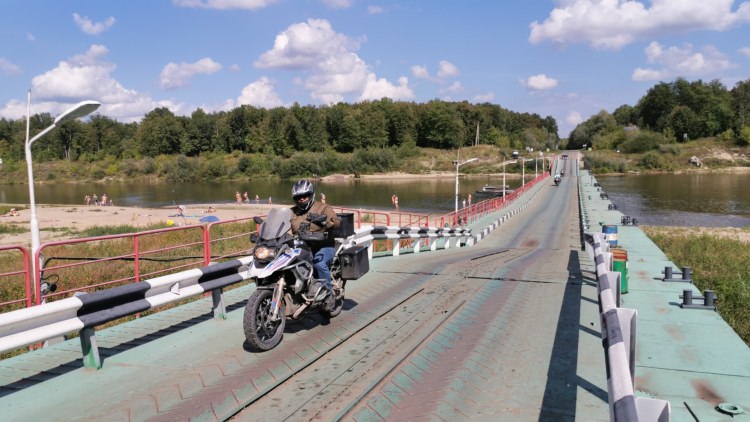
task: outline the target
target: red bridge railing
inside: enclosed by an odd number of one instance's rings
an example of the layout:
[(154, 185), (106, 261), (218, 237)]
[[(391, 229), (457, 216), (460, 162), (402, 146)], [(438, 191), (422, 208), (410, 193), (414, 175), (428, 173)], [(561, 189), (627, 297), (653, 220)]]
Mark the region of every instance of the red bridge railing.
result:
[[(0, 257), (6, 262), (18, 262), (18, 266), (0, 273), (0, 292), (5, 300), (0, 303), (0, 312), (53, 300), (83, 291), (93, 291), (117, 285), (135, 282), (154, 277), (245, 255), (250, 246), (249, 236), (255, 229), (255, 223), (250, 217), (204, 224), (151, 230), (140, 232), (51, 242), (43, 244), (35, 256), (31, 256), (26, 248), (19, 246), (0, 247)], [(354, 213), (356, 229), (365, 225), (384, 226), (413, 226), (454, 227), (469, 224), (490, 213), (496, 212), (511, 203), (521, 194), (548, 176), (545, 172), (505, 197), (485, 200), (443, 215), (380, 211), (335, 207), (338, 212)], [(31, 258), (40, 264), (36, 274), (31, 274)]]

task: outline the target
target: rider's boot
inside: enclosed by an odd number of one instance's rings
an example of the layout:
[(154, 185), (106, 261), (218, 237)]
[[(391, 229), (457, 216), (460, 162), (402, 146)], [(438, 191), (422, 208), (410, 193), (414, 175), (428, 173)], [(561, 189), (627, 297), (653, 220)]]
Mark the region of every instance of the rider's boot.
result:
[(333, 309), (335, 305), (335, 298), (331, 291), (329, 292), (327, 297), (324, 300), (323, 305), (323, 309), (326, 311), (331, 312)]
[(332, 296), (331, 291), (323, 282), (317, 281), (312, 284), (309, 291), (309, 295), (313, 297), (315, 302), (322, 302), (328, 297)]

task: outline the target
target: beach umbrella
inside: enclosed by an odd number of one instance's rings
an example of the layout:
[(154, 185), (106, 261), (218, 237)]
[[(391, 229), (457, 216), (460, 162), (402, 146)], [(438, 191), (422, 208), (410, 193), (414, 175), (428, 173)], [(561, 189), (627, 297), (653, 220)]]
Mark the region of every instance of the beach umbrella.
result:
[(208, 215), (210, 216), (206, 216), (199, 219), (200, 222), (204, 223), (215, 222), (219, 221), (219, 219), (217, 216), (213, 215)]

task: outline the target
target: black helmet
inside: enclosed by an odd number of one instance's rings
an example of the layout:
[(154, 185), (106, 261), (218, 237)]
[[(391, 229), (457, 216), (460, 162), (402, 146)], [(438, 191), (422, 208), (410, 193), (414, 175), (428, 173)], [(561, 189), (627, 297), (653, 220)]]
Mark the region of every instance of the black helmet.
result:
[[(293, 185), (292, 190), (292, 197), (298, 209), (302, 211), (307, 211), (312, 205), (314, 201), (314, 187), (312, 183), (305, 179), (303, 179), (298, 181)], [(309, 198), (306, 202), (301, 202), (301, 199), (305, 197)]]

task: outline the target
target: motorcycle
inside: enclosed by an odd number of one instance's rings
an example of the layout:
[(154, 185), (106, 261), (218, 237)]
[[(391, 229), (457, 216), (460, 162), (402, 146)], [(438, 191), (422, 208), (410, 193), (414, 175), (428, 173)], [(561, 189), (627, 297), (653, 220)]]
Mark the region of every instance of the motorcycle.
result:
[(289, 208), (278, 208), (270, 211), (265, 221), (256, 216), (255, 222), (261, 226), (258, 232), (250, 237), (255, 246), (252, 250), (253, 259), (249, 265), (249, 277), (256, 282), (256, 289), (247, 301), (243, 319), (243, 328), (247, 342), (258, 350), (265, 351), (272, 349), (281, 342), (287, 319), (299, 320), (306, 312), (317, 311), (330, 319), (341, 314), (344, 302), (346, 281), (358, 278), (369, 270), (366, 246), (346, 245), (343, 239), (353, 234), (353, 219), (345, 229), (331, 234), (336, 240), (336, 251), (330, 269), (332, 281), (332, 305), (325, 292), (324, 281), (314, 278), (312, 250), (306, 242), (321, 241), (328, 233), (323, 232), (301, 233), (295, 236), (290, 233), (292, 213)]
[(557, 173), (554, 177), (554, 182), (555, 186), (558, 186), (561, 181), (561, 176), (558, 174)]

